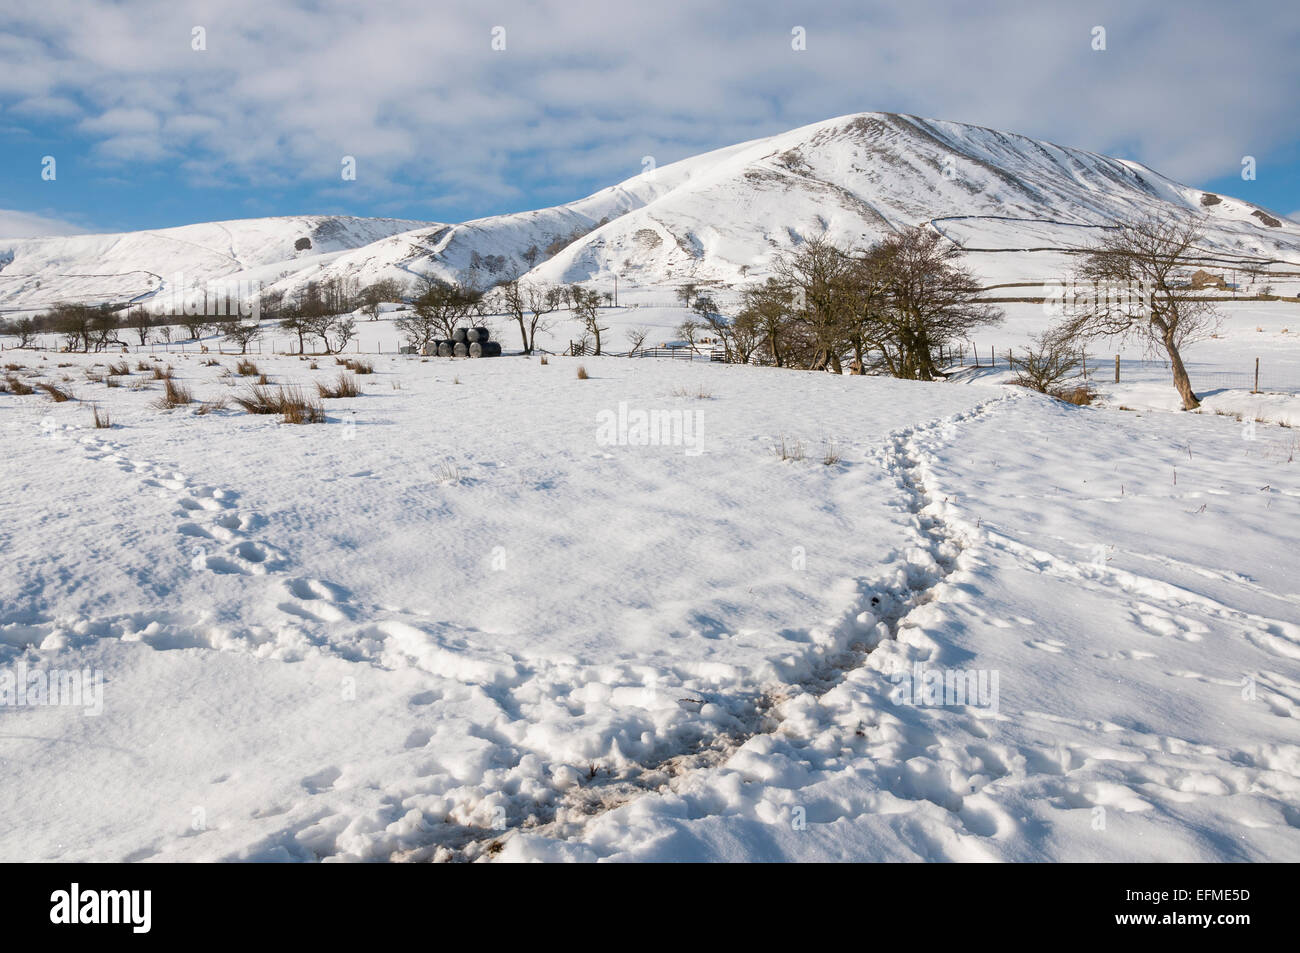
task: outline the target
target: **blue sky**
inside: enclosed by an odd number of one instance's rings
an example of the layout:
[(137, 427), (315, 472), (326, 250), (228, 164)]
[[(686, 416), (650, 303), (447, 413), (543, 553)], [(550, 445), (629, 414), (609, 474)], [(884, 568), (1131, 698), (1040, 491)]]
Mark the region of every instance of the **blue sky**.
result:
[[(10, 1), (0, 36), (0, 235), (151, 228), (201, 221), (296, 213), (335, 213), (451, 221), (569, 201), (640, 172), (643, 155), (663, 162), (849, 112), (885, 110), (977, 123), (1139, 161), (1183, 182), (1251, 200), (1283, 214), (1300, 215), (1299, 4), (1277, 3), (1001, 3), (986, 7), (954, 2), (913, 3), (904, 7), (836, 2), (492, 3), (268, 1), (88, 3)], [(340, 177), (344, 155), (356, 158), (356, 180)], [(41, 179), (43, 157), (55, 157), (57, 179)], [(1254, 181), (1240, 177), (1245, 155), (1257, 162)], [(806, 49), (791, 48), (796, 26), (806, 33)], [(1098, 26), (1105, 30), (1105, 50), (1095, 49)]]

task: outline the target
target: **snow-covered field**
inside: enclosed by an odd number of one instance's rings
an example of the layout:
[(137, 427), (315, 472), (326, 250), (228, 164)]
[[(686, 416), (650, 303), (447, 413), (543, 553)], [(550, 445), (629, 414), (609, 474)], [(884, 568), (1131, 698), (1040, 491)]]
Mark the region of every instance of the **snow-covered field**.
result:
[[(100, 357), (6, 350), (0, 357), (52, 382), (68, 376), (75, 401), (0, 393), (0, 672), (102, 673), (102, 712), (76, 705), (0, 705), (0, 860), (862, 859), (1300, 860), (1300, 598), (1294, 545), (1300, 514), (1296, 431), (1277, 425), (1300, 398), (1280, 397), (1264, 423), (1159, 410), (1174, 390), (1151, 368), (1106, 392), (1105, 406), (1076, 409), (1004, 385), (997, 370), (932, 385), (682, 361), (570, 358), (455, 361), (376, 355), (360, 397), (326, 401), (326, 424), (295, 426), (236, 410), (156, 409), (161, 385), (137, 369), (115, 389), (85, 378)], [(1267, 336), (1270, 356), (1286, 361), (1300, 322), (1263, 304), (1274, 318), (1233, 310), (1222, 337), (1189, 358), (1233, 370)], [(230, 355), (159, 354), (200, 400), (245, 391)], [(253, 355), (273, 384), (327, 382), (339, 371), (332, 358)], [(638, 442), (638, 415), (667, 411), (663, 443)], [(1016, 304), (995, 346), (1018, 345)], [(111, 429), (91, 428), (91, 402), (112, 416)], [(1223, 391), (1225, 414), (1253, 395)]]

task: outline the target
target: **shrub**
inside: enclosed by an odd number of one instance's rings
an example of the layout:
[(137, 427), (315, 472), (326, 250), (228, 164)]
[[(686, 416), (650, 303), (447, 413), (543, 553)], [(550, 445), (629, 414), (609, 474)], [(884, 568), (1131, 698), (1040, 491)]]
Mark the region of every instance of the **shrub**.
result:
[(1017, 372), (1014, 383), (1046, 394), (1058, 389), (1065, 380), (1074, 376), (1081, 363), (1081, 354), (1062, 339), (1045, 335), (1035, 339), (1036, 347), (1026, 347), (1023, 357), (1010, 356), (1011, 368)]

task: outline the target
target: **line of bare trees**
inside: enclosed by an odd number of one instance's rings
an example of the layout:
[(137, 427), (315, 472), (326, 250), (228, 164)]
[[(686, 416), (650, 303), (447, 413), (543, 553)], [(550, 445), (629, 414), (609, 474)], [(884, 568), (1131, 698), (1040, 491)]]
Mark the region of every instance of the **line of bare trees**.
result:
[(763, 283), (743, 290), (740, 308), (733, 318), (722, 314), (707, 294), (696, 294), (690, 304), (698, 319), (684, 323), (678, 331), (689, 339), (705, 328), (721, 343), (725, 360), (744, 363), (758, 362), (784, 367), (857, 373), (886, 373), (899, 378), (932, 380), (939, 376), (938, 350), (967, 337), (973, 329), (1001, 321), (1002, 311), (979, 300), (981, 285), (962, 263), (962, 251), (923, 226), (904, 230), (864, 250), (838, 247), (826, 238), (810, 239), (776, 261), (773, 275)]

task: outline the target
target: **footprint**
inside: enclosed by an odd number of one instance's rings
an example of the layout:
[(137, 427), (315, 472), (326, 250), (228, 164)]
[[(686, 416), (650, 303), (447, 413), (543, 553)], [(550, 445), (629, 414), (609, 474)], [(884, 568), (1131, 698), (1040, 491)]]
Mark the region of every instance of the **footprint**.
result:
[(302, 779), (301, 784), (310, 794), (318, 794), (332, 789), (335, 783), (343, 773), (338, 768), (330, 766)]

